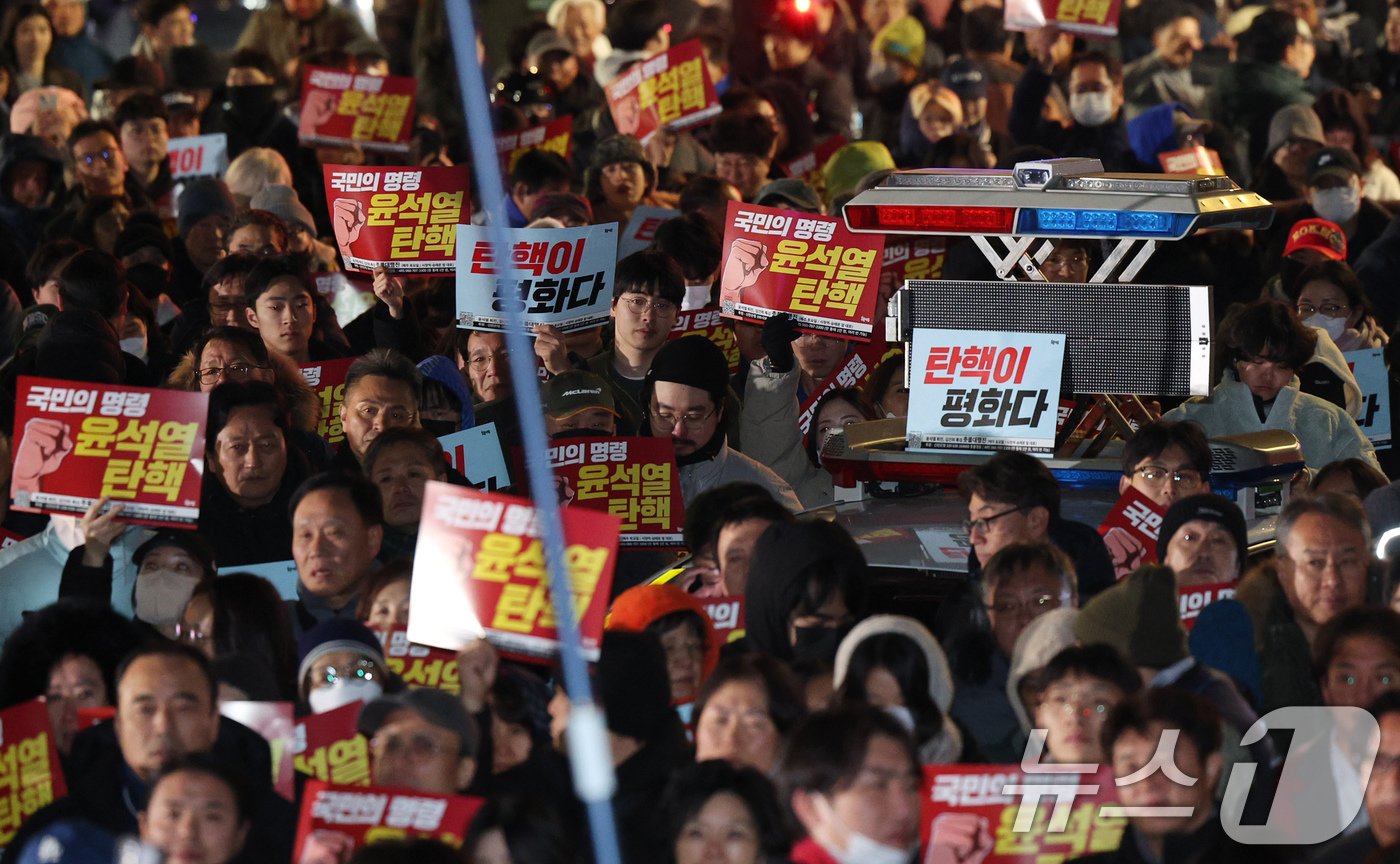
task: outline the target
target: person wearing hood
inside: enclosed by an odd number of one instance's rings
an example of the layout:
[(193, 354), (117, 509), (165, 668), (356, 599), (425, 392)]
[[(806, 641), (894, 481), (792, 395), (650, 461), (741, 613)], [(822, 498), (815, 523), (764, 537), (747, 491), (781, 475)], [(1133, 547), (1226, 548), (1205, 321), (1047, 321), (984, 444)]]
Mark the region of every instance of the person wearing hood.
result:
[(919, 744), (920, 764), (947, 764), (959, 761), (962, 755), (962, 735), (948, 715), (954, 693), (952, 678), (944, 652), (928, 629), (914, 619), (896, 615), (876, 615), (858, 623), (842, 641), (835, 657), (833, 683), (836, 689), (835, 704), (868, 704), (883, 709), (901, 722)]
[(37, 135), (9, 135), (0, 146), (0, 224), (26, 257), (34, 253), (42, 237), (42, 228), (52, 217), (65, 191), (63, 156), (57, 149)]
[(283, 113), (276, 97), (277, 86), (281, 77), (277, 64), (261, 47), (246, 47), (235, 51), (230, 59), (225, 77), (226, 97), (221, 116), (216, 111), (215, 118), (222, 122), (202, 128), (205, 133), (221, 131), (227, 133), (228, 155), (232, 161), (251, 147), (267, 147), (278, 152), (294, 170), (303, 163), (297, 136), (297, 125)]
[(422, 376), (423, 393), (420, 403), (419, 424), (438, 438), (471, 428), (476, 424), (472, 394), (470, 388), (451, 359), (442, 355), (431, 355), (418, 363), (417, 367)]
[(1015, 89), (1008, 122), (1011, 133), (1018, 144), (1046, 146), (1055, 152), (1100, 159), (1107, 171), (1131, 170), (1135, 164), (1121, 110), (1123, 102), (1122, 69), (1119, 62), (1103, 53), (1088, 51), (1072, 60), (1067, 87), (1072, 118), (1068, 127), (1042, 117), (1042, 108), (1052, 85), (1054, 64), (1052, 49), (1060, 34), (1052, 25), (1027, 35), (1032, 57)]
[(1010, 752), (1023, 755), (1025, 742), (1035, 724), (1031, 715), (1039, 698), (1039, 673), (1061, 651), (1075, 644), (1076, 640), (1072, 625), (1079, 611), (1072, 608), (1060, 608), (1049, 611), (1032, 621), (1017, 638), (1005, 687), (1006, 697), (1019, 723), (1020, 734), (1010, 741)]
[(642, 404), (646, 406), (644, 427), (655, 437), (669, 436), (676, 449), (683, 498), (688, 501), (707, 489), (733, 481), (757, 482), (795, 513), (803, 507), (789, 484), (764, 465), (728, 446), (725, 428), (730, 419), (728, 364), (722, 351), (705, 336), (694, 335), (667, 342), (655, 355), (644, 382)]
[(703, 605), (695, 596), (669, 584), (648, 584), (635, 586), (619, 594), (612, 604), (606, 624), (607, 630), (646, 631), (657, 637), (665, 652), (673, 703), (687, 720), (696, 697), (716, 667), (720, 656), (721, 642)]
[(801, 658), (832, 662), (842, 640), (866, 614), (868, 605), (867, 566), (863, 553), (847, 531), (834, 523), (818, 520), (773, 523), (760, 536), (753, 549), (746, 595), (746, 642), (749, 648), (787, 662)]

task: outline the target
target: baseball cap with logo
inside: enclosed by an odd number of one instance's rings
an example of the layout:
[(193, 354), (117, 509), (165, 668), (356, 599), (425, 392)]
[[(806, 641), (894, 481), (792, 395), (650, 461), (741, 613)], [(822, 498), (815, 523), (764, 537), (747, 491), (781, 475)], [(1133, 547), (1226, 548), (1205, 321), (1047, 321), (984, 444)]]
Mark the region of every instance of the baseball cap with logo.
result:
[(1345, 260), (1347, 256), (1347, 241), (1344, 232), (1333, 222), (1318, 218), (1311, 218), (1298, 221), (1291, 230), (1284, 251), (1284, 258), (1298, 251), (1309, 250), (1315, 251), (1332, 260)]
[(557, 420), (563, 420), (588, 410), (604, 410), (619, 417), (614, 399), (607, 383), (599, 376), (583, 370), (570, 370), (554, 377), (542, 385), (542, 400), (547, 414)]
[(987, 76), (981, 64), (975, 61), (963, 57), (948, 64), (943, 70), (942, 79), (943, 85), (958, 95), (960, 99), (967, 100), (980, 98), (987, 95)]
[(1306, 181), (1309, 186), (1316, 186), (1319, 181), (1326, 177), (1338, 177), (1344, 179), (1361, 176), (1362, 169), (1357, 158), (1350, 149), (1330, 147), (1318, 151), (1309, 162)]

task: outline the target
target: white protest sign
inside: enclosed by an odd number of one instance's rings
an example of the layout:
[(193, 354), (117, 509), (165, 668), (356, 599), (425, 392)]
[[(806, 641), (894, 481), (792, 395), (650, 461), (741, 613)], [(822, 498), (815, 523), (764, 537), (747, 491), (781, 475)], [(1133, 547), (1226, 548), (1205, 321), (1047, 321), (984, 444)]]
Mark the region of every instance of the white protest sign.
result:
[(221, 576), (235, 573), (249, 573), (266, 579), (276, 588), (280, 597), (287, 600), (297, 600), (298, 571), (294, 560), (220, 567), (216, 573)]
[(1013, 450), (1044, 453), (1053, 451), (1065, 342), (1063, 334), (1049, 334), (915, 328), (912, 340), (909, 371), (910, 399), (907, 426), (909, 449), (962, 451)]
[(492, 422), (443, 436), (438, 439), (454, 468), (465, 477), (473, 487), (486, 491), (498, 491), (510, 486), (508, 471), (496, 425)]
[(1362, 393), (1362, 407), (1357, 422), (1361, 430), (1377, 449), (1388, 449), (1391, 445), (1391, 408), (1389, 400), (1389, 384), (1383, 349), (1362, 349), (1343, 353), (1355, 377)]
[(500, 331), (506, 326), (505, 298), (518, 297), (530, 329), (548, 323), (567, 333), (598, 326), (608, 321), (616, 259), (617, 223), (578, 228), (510, 230), (512, 262), (519, 280), (515, 285), (505, 286), (495, 267), (487, 228), (480, 226), (459, 225), (457, 237), (457, 327), (468, 329)]
[(623, 231), (618, 244), (617, 256), (619, 260), (632, 254), (650, 247), (654, 239), (657, 228), (664, 222), (680, 216), (680, 211), (674, 209), (648, 206), (638, 206)]
[(226, 133), (204, 135), (171, 139), (168, 144), (168, 154), (173, 180), (197, 176), (213, 176), (222, 177), (229, 165)]

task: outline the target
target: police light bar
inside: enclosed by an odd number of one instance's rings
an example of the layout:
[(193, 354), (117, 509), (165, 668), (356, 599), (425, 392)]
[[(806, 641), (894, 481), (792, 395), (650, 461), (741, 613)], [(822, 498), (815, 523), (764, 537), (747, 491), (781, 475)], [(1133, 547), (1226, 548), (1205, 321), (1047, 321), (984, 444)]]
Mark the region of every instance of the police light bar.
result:
[(848, 228), (855, 232), (947, 235), (998, 234), (1038, 237), (1132, 238), (1178, 240), (1205, 228), (1229, 229), (1266, 228), (1273, 222), (1272, 203), (1223, 176), (1105, 173), (1099, 160), (1075, 158), (1018, 163), (1012, 170), (968, 170), (926, 169), (896, 172), (876, 187), (856, 196), (843, 209)]

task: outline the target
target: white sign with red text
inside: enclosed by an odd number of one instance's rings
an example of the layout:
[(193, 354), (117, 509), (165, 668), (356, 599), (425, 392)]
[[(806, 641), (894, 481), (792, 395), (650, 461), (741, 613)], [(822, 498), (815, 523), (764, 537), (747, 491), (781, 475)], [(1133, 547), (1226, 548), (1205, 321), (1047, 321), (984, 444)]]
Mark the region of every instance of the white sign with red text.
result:
[(171, 139), (168, 144), (168, 155), (172, 178), (177, 180), (189, 177), (204, 176), (222, 177), (229, 165), (226, 133), (212, 134)]

